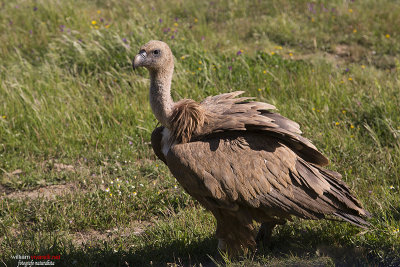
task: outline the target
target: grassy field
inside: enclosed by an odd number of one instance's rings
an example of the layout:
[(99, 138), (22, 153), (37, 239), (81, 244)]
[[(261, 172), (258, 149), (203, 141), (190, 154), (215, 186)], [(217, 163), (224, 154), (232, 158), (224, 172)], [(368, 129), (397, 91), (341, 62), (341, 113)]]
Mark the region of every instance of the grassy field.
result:
[[(83, 1), (18, 0), (0, 2), (0, 265), (16, 267), (15, 255), (61, 255), (56, 265), (71, 266), (274, 266), (281, 265), (302, 266), (365, 265), (400, 266), (400, 26), (400, 3), (391, 0), (339, 1), (238, 1), (234, 0), (196, 1), (181, 0), (161, 1), (113, 0)], [(373, 215), (370, 229), (363, 230), (341, 222), (295, 220), (274, 230), (271, 247), (232, 261), (218, 254), (215, 236), (215, 219), (179, 187), (164, 164), (155, 158), (150, 145), (150, 134), (157, 124), (148, 104), (148, 73), (144, 70), (132, 72), (131, 61), (141, 45), (152, 39), (161, 39), (169, 44), (177, 60), (172, 91), (175, 100), (185, 97), (200, 100), (209, 95), (244, 89), (248, 96), (276, 105), (282, 114), (300, 123), (304, 133), (331, 161), (329, 168), (343, 174), (343, 178)]]

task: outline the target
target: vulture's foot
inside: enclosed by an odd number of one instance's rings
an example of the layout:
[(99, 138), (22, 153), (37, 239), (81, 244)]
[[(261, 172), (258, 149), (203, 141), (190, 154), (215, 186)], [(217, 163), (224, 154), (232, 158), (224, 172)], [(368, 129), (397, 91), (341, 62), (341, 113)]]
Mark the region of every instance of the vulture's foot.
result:
[(256, 251), (255, 232), (255, 228), (253, 222), (244, 223), (236, 217), (229, 214), (218, 214), (217, 220), (217, 224), (216, 235), (218, 239), (218, 249), (230, 258), (235, 258), (238, 256), (246, 254), (250, 251)]
[(218, 250), (222, 253), (221, 256), (224, 255), (232, 259), (238, 258), (240, 256), (248, 254), (249, 252), (256, 251), (256, 244), (254, 237), (247, 240), (238, 240), (230, 239), (232, 240), (227, 240), (223, 238), (218, 238)]
[(220, 238), (218, 240), (218, 249), (223, 252), (226, 251), (227, 251), (227, 244), (225, 240)]

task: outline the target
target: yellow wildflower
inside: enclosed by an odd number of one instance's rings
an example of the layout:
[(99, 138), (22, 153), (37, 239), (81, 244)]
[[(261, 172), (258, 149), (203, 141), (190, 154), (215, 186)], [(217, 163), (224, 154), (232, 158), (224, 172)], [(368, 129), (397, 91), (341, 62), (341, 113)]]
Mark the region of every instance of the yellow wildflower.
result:
[(109, 28), (110, 26), (110, 24), (108, 24), (104, 26), (106, 27), (104, 28)]
[(200, 64), (202, 64), (202, 61), (197, 62)]
[(342, 113), (345, 114), (346, 114), (346, 110), (342, 110)]
[(350, 138), (354, 138), (354, 135), (350, 135)]
[(6, 119), (6, 115), (3, 115), (2, 118), (5, 119)]
[(289, 53), (289, 56), (292, 57), (293, 55), (293, 53)]
[(263, 74), (266, 74), (268, 72), (265, 70), (264, 69)]
[(388, 34), (385, 35), (386, 38), (390, 38), (390, 35)]
[(365, 65), (361, 65), (361, 68), (364, 69), (365, 69)]
[(184, 60), (185, 58), (185, 56), (182, 56), (181, 59)]
[(137, 192), (133, 192), (133, 196), (136, 196), (137, 194)]
[(178, 27), (179, 24), (178, 23), (174, 23), (174, 26), (177, 27)]
[(271, 54), (272, 55), (274, 55), (276, 53), (272, 51)]
[(97, 23), (97, 21), (96, 20), (92, 20), (91, 23), (92, 25), (96, 25)]
[(99, 10), (97, 10), (97, 14), (100, 14), (102, 12)]
[(335, 125), (339, 125), (341, 123), (337, 122), (336, 121)]
[(262, 89), (260, 88), (258, 88), (258, 90), (260, 93)]
[(109, 197), (112, 197), (112, 193), (108, 194), (111, 196)]
[(354, 129), (354, 125), (350, 125), (350, 128), (353, 129)]
[(357, 29), (353, 29), (353, 33), (357, 33)]
[(194, 22), (197, 23), (198, 21), (197, 17), (196, 19), (195, 17)]
[(347, 79), (350, 81), (354, 80), (350, 77)]
[(198, 70), (201, 71), (202, 69), (203, 68), (199, 67)]
[(313, 22), (315, 22), (315, 19), (313, 18), (310, 20)]
[(315, 111), (316, 110), (313, 106), (312, 110)]
[(351, 13), (354, 11), (351, 9), (347, 10)]

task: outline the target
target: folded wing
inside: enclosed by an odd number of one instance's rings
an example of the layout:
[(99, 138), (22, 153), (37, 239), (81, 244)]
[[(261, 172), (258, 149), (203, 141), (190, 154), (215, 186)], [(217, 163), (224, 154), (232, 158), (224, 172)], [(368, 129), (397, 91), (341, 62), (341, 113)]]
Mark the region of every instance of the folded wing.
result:
[(273, 105), (267, 103), (252, 101), (247, 97), (236, 97), (244, 92), (239, 91), (208, 97), (200, 103), (203, 108), (206, 112), (207, 118), (207, 123), (197, 132), (197, 136), (203, 136), (212, 133), (235, 130), (246, 131), (260, 131), (267, 135), (275, 137), (286, 144), (296, 153), (308, 162), (323, 166), (329, 163), (328, 159), (318, 151), (316, 147), (307, 139), (301, 136), (300, 126), (295, 122), (282, 116), (278, 113), (270, 111), (276, 109)]
[(243, 209), (251, 210), (253, 216), (261, 221), (273, 218), (288, 218), (293, 215), (309, 219), (323, 218), (327, 215), (336, 215), (359, 226), (364, 226), (368, 224), (363, 217), (368, 215), (345, 184), (320, 167), (308, 163), (295, 153), (286, 145), (275, 138), (266, 136), (262, 133), (234, 131), (235, 132), (215, 134), (194, 142), (174, 145), (166, 157), (167, 164), (174, 175), (187, 191), (209, 209), (222, 209), (236, 211)]

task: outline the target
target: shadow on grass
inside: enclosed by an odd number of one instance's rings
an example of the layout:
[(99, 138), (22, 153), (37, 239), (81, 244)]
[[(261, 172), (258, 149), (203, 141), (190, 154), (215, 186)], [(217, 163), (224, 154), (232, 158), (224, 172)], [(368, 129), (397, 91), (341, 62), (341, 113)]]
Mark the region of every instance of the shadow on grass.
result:
[(336, 242), (330, 244), (326, 242), (318, 243), (318, 237), (314, 236), (315, 240), (310, 240), (302, 238), (296, 239), (292, 237), (287, 239), (283, 236), (276, 236), (273, 237), (268, 247), (262, 247), (259, 249), (258, 254), (271, 259), (275, 263), (269, 262), (273, 265), (294, 266), (366, 266), (370, 264), (374, 265), (376, 263), (373, 258), (368, 257), (366, 249), (353, 246), (343, 246), (332, 244)]
[[(129, 238), (125, 240), (119, 238), (108, 241), (104, 241), (93, 246), (89, 244), (83, 244), (79, 247), (62, 239), (54, 239), (52, 243), (34, 252), (27, 251), (18, 253), (15, 255), (60, 255), (62, 259), (54, 261), (56, 266), (190, 266), (202, 266), (207, 267), (216, 266), (212, 259), (216, 260), (221, 266), (225, 265), (217, 250), (217, 239), (211, 236), (200, 240), (191, 242), (187, 240), (153, 240), (152, 244), (139, 247), (135, 241)], [(338, 237), (330, 240), (323, 236), (323, 230), (310, 229), (309, 231), (303, 231), (285, 226), (272, 236), (271, 241), (268, 247), (262, 247), (254, 254), (233, 262), (232, 266), (356, 266), (400, 266), (399, 257), (380, 259), (370, 253), (370, 247), (360, 247), (345, 242)], [(18, 266), (18, 260), (6, 259), (3, 263), (7, 266)]]
[(207, 238), (200, 241), (192, 243), (188, 245), (180, 241), (175, 241), (166, 246), (155, 248), (147, 246), (126, 257), (128, 263), (132, 263), (132, 266), (137, 266), (141, 264), (147, 266), (152, 264), (155, 266), (164, 266), (170, 263), (174, 263), (185, 266), (192, 266), (194, 265), (199, 266), (200, 262), (204, 266), (215, 266), (209, 256), (216, 258), (219, 256), (217, 250), (217, 240), (214, 238)]
[[(52, 247), (41, 251), (32, 253), (28, 252), (17, 253), (16, 255), (60, 255), (61, 260), (53, 260), (55, 266), (148, 266), (199, 266), (201, 262), (203, 267), (210, 267), (215, 265), (208, 255), (215, 259), (219, 257), (216, 249), (217, 245), (217, 241), (212, 238), (207, 238), (200, 241), (192, 243), (188, 245), (181, 241), (174, 241), (167, 245), (159, 244), (159, 248), (155, 245), (151, 245), (138, 249), (125, 249), (117, 250), (115, 244), (105, 242), (94, 247), (87, 245), (87, 244), (82, 247), (77, 247), (70, 243), (67, 245), (62, 242), (55, 242)], [(18, 266), (18, 260), (10, 259), (6, 259), (3, 263), (7, 266)], [(20, 260), (25, 262), (31, 260)], [(43, 263), (47, 260), (41, 260)]]
[[(259, 249), (258, 254), (266, 258), (271, 259), (277, 263), (275, 264), (269, 261), (269, 265), (298, 266), (396, 266), (400, 266), (400, 257), (392, 248), (384, 246), (378, 247), (378, 243), (373, 244), (373, 242), (357, 245), (358, 241), (352, 242), (348, 240), (357, 235), (359, 230), (355, 226), (347, 225), (347, 231), (342, 231), (338, 228), (330, 231), (326, 228), (318, 229), (296, 229), (299, 225), (290, 227), (286, 225), (280, 228), (278, 233), (273, 234), (269, 246)], [(299, 262), (293, 264), (293, 260), (298, 260)], [(377, 253), (378, 250), (383, 253)]]

